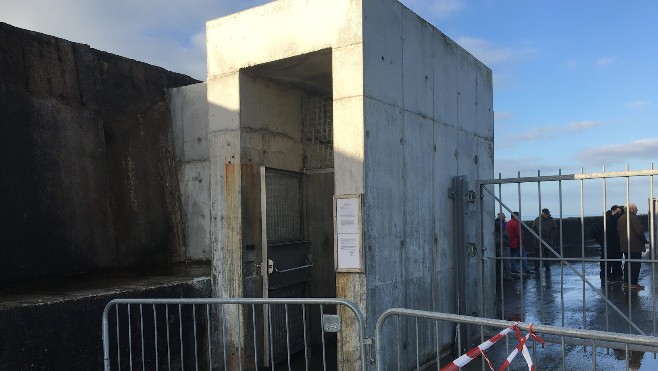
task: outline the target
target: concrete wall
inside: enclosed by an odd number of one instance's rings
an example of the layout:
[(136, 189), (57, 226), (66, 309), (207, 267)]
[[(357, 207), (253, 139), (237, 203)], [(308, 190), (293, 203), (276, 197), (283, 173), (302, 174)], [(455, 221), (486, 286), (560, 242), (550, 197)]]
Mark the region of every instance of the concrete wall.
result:
[(210, 236), (210, 164), (208, 144), (208, 118), (207, 87), (205, 82), (193, 85), (171, 89), (171, 106), (173, 121), (173, 128), (176, 159), (180, 170), (180, 191), (182, 214), (182, 223), (184, 231), (183, 254), (185, 261), (211, 261)]
[(88, 46), (20, 29), (0, 23), (0, 113), (0, 161), (3, 165), (0, 169), (0, 239), (4, 245), (0, 252), (0, 281), (20, 280), (135, 266), (165, 264), (182, 259), (181, 248), (182, 237), (178, 174), (174, 154), (170, 108), (165, 91), (169, 88), (196, 83), (191, 78), (156, 67), (92, 49)]
[[(364, 228), (366, 256), (368, 332), (372, 329), (379, 314), (391, 306), (454, 313), (456, 309), (457, 268), (454, 263), (455, 250), (463, 254), (465, 247), (454, 247), (453, 201), (448, 194), (454, 176), (462, 175), (469, 181), (493, 177), (493, 122), (491, 70), (446, 36), (396, 1), (363, 0), (363, 48), (365, 140), (365, 203)], [(478, 259), (469, 259), (466, 264), (467, 314), (478, 313)], [(468, 207), (465, 216), (467, 221), (466, 242), (476, 242), (476, 216), (475, 207)], [(447, 330), (441, 334), (443, 345), (451, 345), (455, 335)], [(421, 351), (421, 357), (432, 350), (425, 349)], [(420, 336), (431, 336), (430, 330)], [(413, 328), (407, 336), (413, 336)]]
[[(106, 304), (115, 298), (207, 298), (210, 294), (210, 278), (205, 277), (173, 279), (169, 277), (159, 277), (153, 276), (147, 281), (137, 281), (127, 282), (122, 279), (113, 279), (109, 288), (103, 282), (104, 290), (94, 286), (99, 282), (86, 281), (75, 286), (84, 286), (83, 290), (75, 293), (44, 287), (39, 288), (40, 295), (31, 297), (24, 292), (19, 292), (16, 298), (10, 303), (0, 303), (0, 327), (2, 331), (0, 338), (0, 370), (64, 371), (77, 370), (82, 371), (103, 369), (103, 346), (101, 326), (102, 315)], [(138, 330), (139, 309), (133, 309), (133, 341), (139, 339)], [(123, 356), (121, 369), (130, 369), (126, 364), (128, 357)], [(135, 351), (133, 364), (137, 367), (141, 362)], [(127, 332), (127, 326), (124, 320), (121, 331)], [(165, 333), (165, 329), (160, 327), (159, 332), (162, 338)], [(113, 366), (116, 370), (117, 357), (113, 356)], [(117, 331), (112, 322), (111, 331)], [(109, 320), (114, 320), (112, 310)], [(172, 332), (179, 329), (170, 327)], [(190, 365), (185, 369), (191, 369), (194, 365)], [(153, 362), (151, 357), (146, 362)]]
[[(252, 149), (238, 150), (253, 143), (253, 133), (243, 128), (247, 107), (262, 108), (254, 102), (268, 102), (245, 94), (250, 85), (239, 71), (327, 49), (331, 50), (331, 93), (333, 102), (334, 194), (364, 193), (364, 241), (366, 274), (338, 273), (336, 279), (336, 296), (356, 302), (366, 314), (368, 335), (373, 336), (375, 319), (386, 309), (394, 306), (451, 312), (455, 310), (455, 281), (454, 250), (464, 250), (453, 245), (452, 200), (448, 197), (453, 177), (460, 175), (471, 181), (493, 177), (493, 124), (491, 71), (451, 40), (395, 0), (371, 0), (305, 1), (281, 0), (207, 23), (209, 125), (212, 182), (211, 197), (212, 231), (214, 295), (238, 296), (245, 293), (243, 270), (234, 263), (242, 261), (247, 237), (243, 232), (248, 219), (244, 184), (248, 178), (241, 174), (253, 160)], [(476, 242), (476, 207), (466, 207), (466, 241)], [(467, 287), (477, 287), (477, 258), (466, 264)], [(468, 313), (477, 312), (477, 290), (470, 290), (468, 296)], [(356, 367), (355, 354), (346, 354), (347, 368)], [(441, 340), (447, 345), (452, 342), (454, 333), (444, 332)], [(295, 167), (294, 159), (287, 159), (284, 168)], [(348, 332), (354, 329), (349, 323), (345, 325)], [(351, 333), (346, 339), (357, 339)]]

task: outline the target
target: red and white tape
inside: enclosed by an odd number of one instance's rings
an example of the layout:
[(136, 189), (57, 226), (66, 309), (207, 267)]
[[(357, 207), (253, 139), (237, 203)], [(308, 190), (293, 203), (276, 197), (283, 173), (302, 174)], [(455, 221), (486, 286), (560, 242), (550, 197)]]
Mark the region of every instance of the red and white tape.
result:
[(544, 341), (534, 334), (531, 323), (530, 328), (530, 332), (523, 338), (517, 326), (517, 323), (514, 324), (500, 332), (496, 335), (476, 347), (473, 348), (449, 364), (440, 369), (440, 371), (454, 371), (458, 370), (480, 355), (483, 355), (489, 366), (492, 371), (494, 370), (492, 365), (486, 355), (485, 351), (499, 340), (507, 335), (511, 331), (515, 332), (519, 341), (519, 345), (514, 349), (500, 368), (499, 371), (505, 370), (518, 353), (520, 351), (522, 352), (530, 371), (534, 371), (534, 366), (528, 350), (525, 344), (531, 335), (534, 339), (544, 344)]
[[(542, 339), (535, 335), (535, 334), (532, 328), (533, 326), (531, 323), (530, 328), (530, 332), (524, 337), (519, 339), (520, 341), (517, 347), (512, 351), (503, 364), (499, 369), (499, 371), (502, 371), (509, 367), (510, 364), (520, 350), (528, 366), (529, 371), (534, 371), (535, 369), (534, 364), (530, 356), (530, 354), (526, 345), (527, 341), (531, 337), (541, 343), (543, 347), (545, 343)], [(517, 336), (521, 334), (518, 331)]]
[[(512, 331), (516, 329), (517, 323), (516, 323), (503, 330), (496, 335), (476, 347), (473, 348), (449, 364), (440, 369), (440, 371), (452, 371), (457, 370), (463, 367), (471, 361), (476, 358), (486, 350), (507, 334)], [(485, 357), (486, 360), (486, 354)]]

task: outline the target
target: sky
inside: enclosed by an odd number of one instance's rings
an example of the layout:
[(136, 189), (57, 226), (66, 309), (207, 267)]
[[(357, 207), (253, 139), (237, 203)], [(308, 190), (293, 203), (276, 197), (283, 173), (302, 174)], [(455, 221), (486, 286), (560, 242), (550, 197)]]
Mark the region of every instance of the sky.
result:
[[(494, 82), (495, 175), (504, 177), (547, 175), (587, 172), (612, 171), (649, 169), (658, 157), (658, 29), (658, 0), (559, 0), (543, 1), (521, 0), (402, 0), (401, 2), (459, 44), (492, 69)], [(205, 81), (206, 70), (205, 43), (205, 22), (267, 2), (257, 0), (0, 0), (0, 21), (19, 27), (90, 45), (94, 48), (152, 64)], [(643, 190), (638, 193), (640, 199), (647, 197), (648, 181), (641, 180)], [(614, 193), (615, 201), (626, 193)]]

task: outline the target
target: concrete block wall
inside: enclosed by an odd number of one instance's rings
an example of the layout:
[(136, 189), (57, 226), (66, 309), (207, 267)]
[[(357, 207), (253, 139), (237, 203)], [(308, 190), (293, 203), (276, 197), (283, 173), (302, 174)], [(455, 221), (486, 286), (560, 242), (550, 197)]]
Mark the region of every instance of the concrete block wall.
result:
[(0, 180), (0, 237), (3, 247), (0, 251), (0, 281), (24, 280), (139, 266), (166, 264), (182, 260), (181, 245), (182, 237), (178, 174), (174, 155), (171, 112), (165, 89), (196, 83), (194, 79), (153, 66), (93, 49), (88, 46), (24, 30), (0, 22), (0, 113)]

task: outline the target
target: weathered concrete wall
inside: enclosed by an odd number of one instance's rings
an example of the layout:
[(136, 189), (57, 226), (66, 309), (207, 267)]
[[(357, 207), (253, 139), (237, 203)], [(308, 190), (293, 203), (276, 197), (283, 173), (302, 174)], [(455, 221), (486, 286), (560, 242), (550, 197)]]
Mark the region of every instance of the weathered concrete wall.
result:
[(182, 235), (178, 177), (173, 148), (171, 117), (165, 89), (195, 83), (191, 78), (142, 63), (92, 49), (88, 46), (0, 24), (0, 160), (3, 165), (0, 169), (0, 238), (4, 246), (0, 251), (0, 281), (18, 280), (133, 266), (163, 264), (182, 259), (181, 248)]
[(184, 230), (184, 260), (189, 261), (210, 261), (211, 257), (210, 242), (210, 165), (208, 143), (208, 118), (207, 87), (205, 83), (171, 89), (171, 107), (173, 120), (174, 143), (176, 150), (176, 158), (180, 172), (181, 205), (183, 215), (182, 222)]
[[(492, 79), (491, 70), (442, 33), (395, 0), (363, 0), (363, 24), (365, 148), (365, 207), (364, 226), (368, 299), (368, 332), (372, 329), (379, 314), (389, 307), (399, 307), (455, 313), (458, 269), (455, 265), (454, 252), (465, 253), (465, 246), (454, 246), (453, 200), (449, 196), (453, 177), (463, 175), (467, 181), (493, 177), (493, 138)], [(479, 279), (478, 258), (466, 259), (466, 310), (468, 314), (478, 313)], [(467, 207), (465, 218), (467, 222), (466, 242), (476, 242), (477, 217), (474, 207)], [(447, 330), (440, 335), (443, 345), (451, 345), (455, 334)], [(421, 349), (421, 358), (431, 353), (432, 349)], [(420, 335), (431, 339), (432, 331), (423, 331)], [(413, 337), (413, 328), (401, 337)]]
[[(102, 314), (105, 306), (110, 300), (117, 298), (209, 298), (211, 285), (209, 277), (202, 277), (183, 279), (173, 279), (169, 277), (152, 277), (150, 281), (130, 282), (114, 279), (115, 286), (102, 289), (86, 289), (75, 293), (41, 287), (39, 296), (30, 297), (24, 293), (19, 293), (19, 297), (7, 303), (0, 303), (0, 327), (2, 331), (0, 339), (0, 370), (66, 371), (75, 370), (83, 371), (92, 370), (101, 370), (103, 366), (103, 345), (101, 327)], [(139, 322), (134, 322), (133, 331), (138, 331)], [(121, 331), (127, 332), (127, 324), (123, 322)], [(135, 309), (133, 315), (139, 319), (139, 309)], [(134, 366), (141, 363), (135, 354)], [(139, 338), (139, 332), (133, 332), (134, 340)], [(122, 369), (128, 369), (125, 356)], [(152, 362), (152, 354), (146, 362)], [(165, 334), (164, 329), (160, 329), (160, 334)]]

